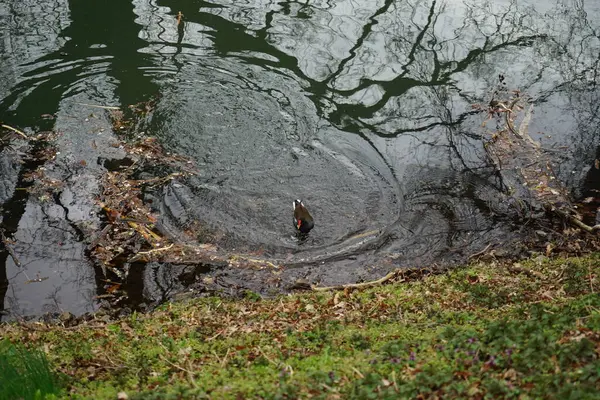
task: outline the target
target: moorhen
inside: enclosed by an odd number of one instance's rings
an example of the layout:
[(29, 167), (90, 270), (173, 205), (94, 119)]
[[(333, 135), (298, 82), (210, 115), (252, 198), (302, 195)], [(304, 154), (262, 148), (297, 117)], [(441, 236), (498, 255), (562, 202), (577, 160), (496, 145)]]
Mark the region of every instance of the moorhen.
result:
[(298, 199), (293, 201), (294, 213), (294, 225), (297, 230), (301, 233), (306, 234), (314, 227), (314, 223), (313, 218), (300, 199)]

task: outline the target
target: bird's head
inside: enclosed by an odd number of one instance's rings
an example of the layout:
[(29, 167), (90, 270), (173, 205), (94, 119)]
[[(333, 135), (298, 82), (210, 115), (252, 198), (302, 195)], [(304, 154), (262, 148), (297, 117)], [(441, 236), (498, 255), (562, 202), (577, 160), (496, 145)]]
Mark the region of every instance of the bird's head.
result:
[(304, 207), (304, 206), (301, 200), (299, 199), (297, 199), (293, 201), (293, 206), (294, 210), (299, 207)]

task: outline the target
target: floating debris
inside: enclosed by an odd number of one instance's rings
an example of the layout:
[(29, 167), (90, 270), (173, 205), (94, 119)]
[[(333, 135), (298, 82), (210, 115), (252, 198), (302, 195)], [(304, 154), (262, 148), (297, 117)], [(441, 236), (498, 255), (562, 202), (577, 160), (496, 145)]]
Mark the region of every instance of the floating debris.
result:
[[(489, 159), (501, 176), (506, 193), (513, 199), (516, 206), (523, 215), (529, 210), (542, 210), (558, 216), (572, 225), (589, 233), (594, 233), (600, 230), (600, 225), (590, 226), (584, 223), (571, 199), (567, 190), (555, 176), (547, 150), (542, 148), (541, 144), (533, 139), (528, 132), (528, 127), (534, 107), (520, 93), (515, 91), (512, 98), (502, 101), (495, 99), (490, 102), (488, 116), (503, 114), (505, 127), (493, 133), (490, 139), (484, 143), (484, 147)], [(525, 113), (518, 128), (514, 124), (517, 112), (525, 109)]]

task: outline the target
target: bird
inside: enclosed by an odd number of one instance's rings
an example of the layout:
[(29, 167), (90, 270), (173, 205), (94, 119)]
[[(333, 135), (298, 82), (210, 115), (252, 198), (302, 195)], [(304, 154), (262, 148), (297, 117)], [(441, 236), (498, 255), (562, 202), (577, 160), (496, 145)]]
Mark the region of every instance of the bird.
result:
[(294, 216), (294, 225), (297, 230), (301, 233), (306, 234), (314, 227), (314, 223), (313, 218), (300, 199), (293, 200)]

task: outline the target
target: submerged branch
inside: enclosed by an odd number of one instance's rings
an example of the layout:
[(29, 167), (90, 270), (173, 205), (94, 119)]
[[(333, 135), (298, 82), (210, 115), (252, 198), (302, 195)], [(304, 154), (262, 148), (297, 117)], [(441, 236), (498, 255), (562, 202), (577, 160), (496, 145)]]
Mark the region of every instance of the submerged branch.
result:
[(571, 199), (568, 191), (558, 180), (552, 170), (551, 161), (545, 153), (545, 149), (528, 134), (528, 126), (531, 119), (533, 104), (528, 107), (518, 129), (514, 125), (516, 111), (525, 108), (520, 106), (518, 102), (527, 101), (515, 91), (515, 97), (507, 101), (492, 101), (488, 110), (489, 115), (500, 112), (504, 113), (504, 120), (506, 127), (494, 133), (489, 141), (484, 146), (490, 160), (501, 176), (510, 194), (518, 203), (525, 202), (532, 208), (542, 209), (558, 216), (567, 223), (588, 233), (594, 234), (600, 230), (600, 225), (590, 226), (583, 222), (579, 217), (575, 207), (571, 206)]
[(16, 133), (24, 138), (28, 140), (30, 139), (25, 133), (15, 128), (5, 124), (2, 124), (1, 127), (12, 131)]

